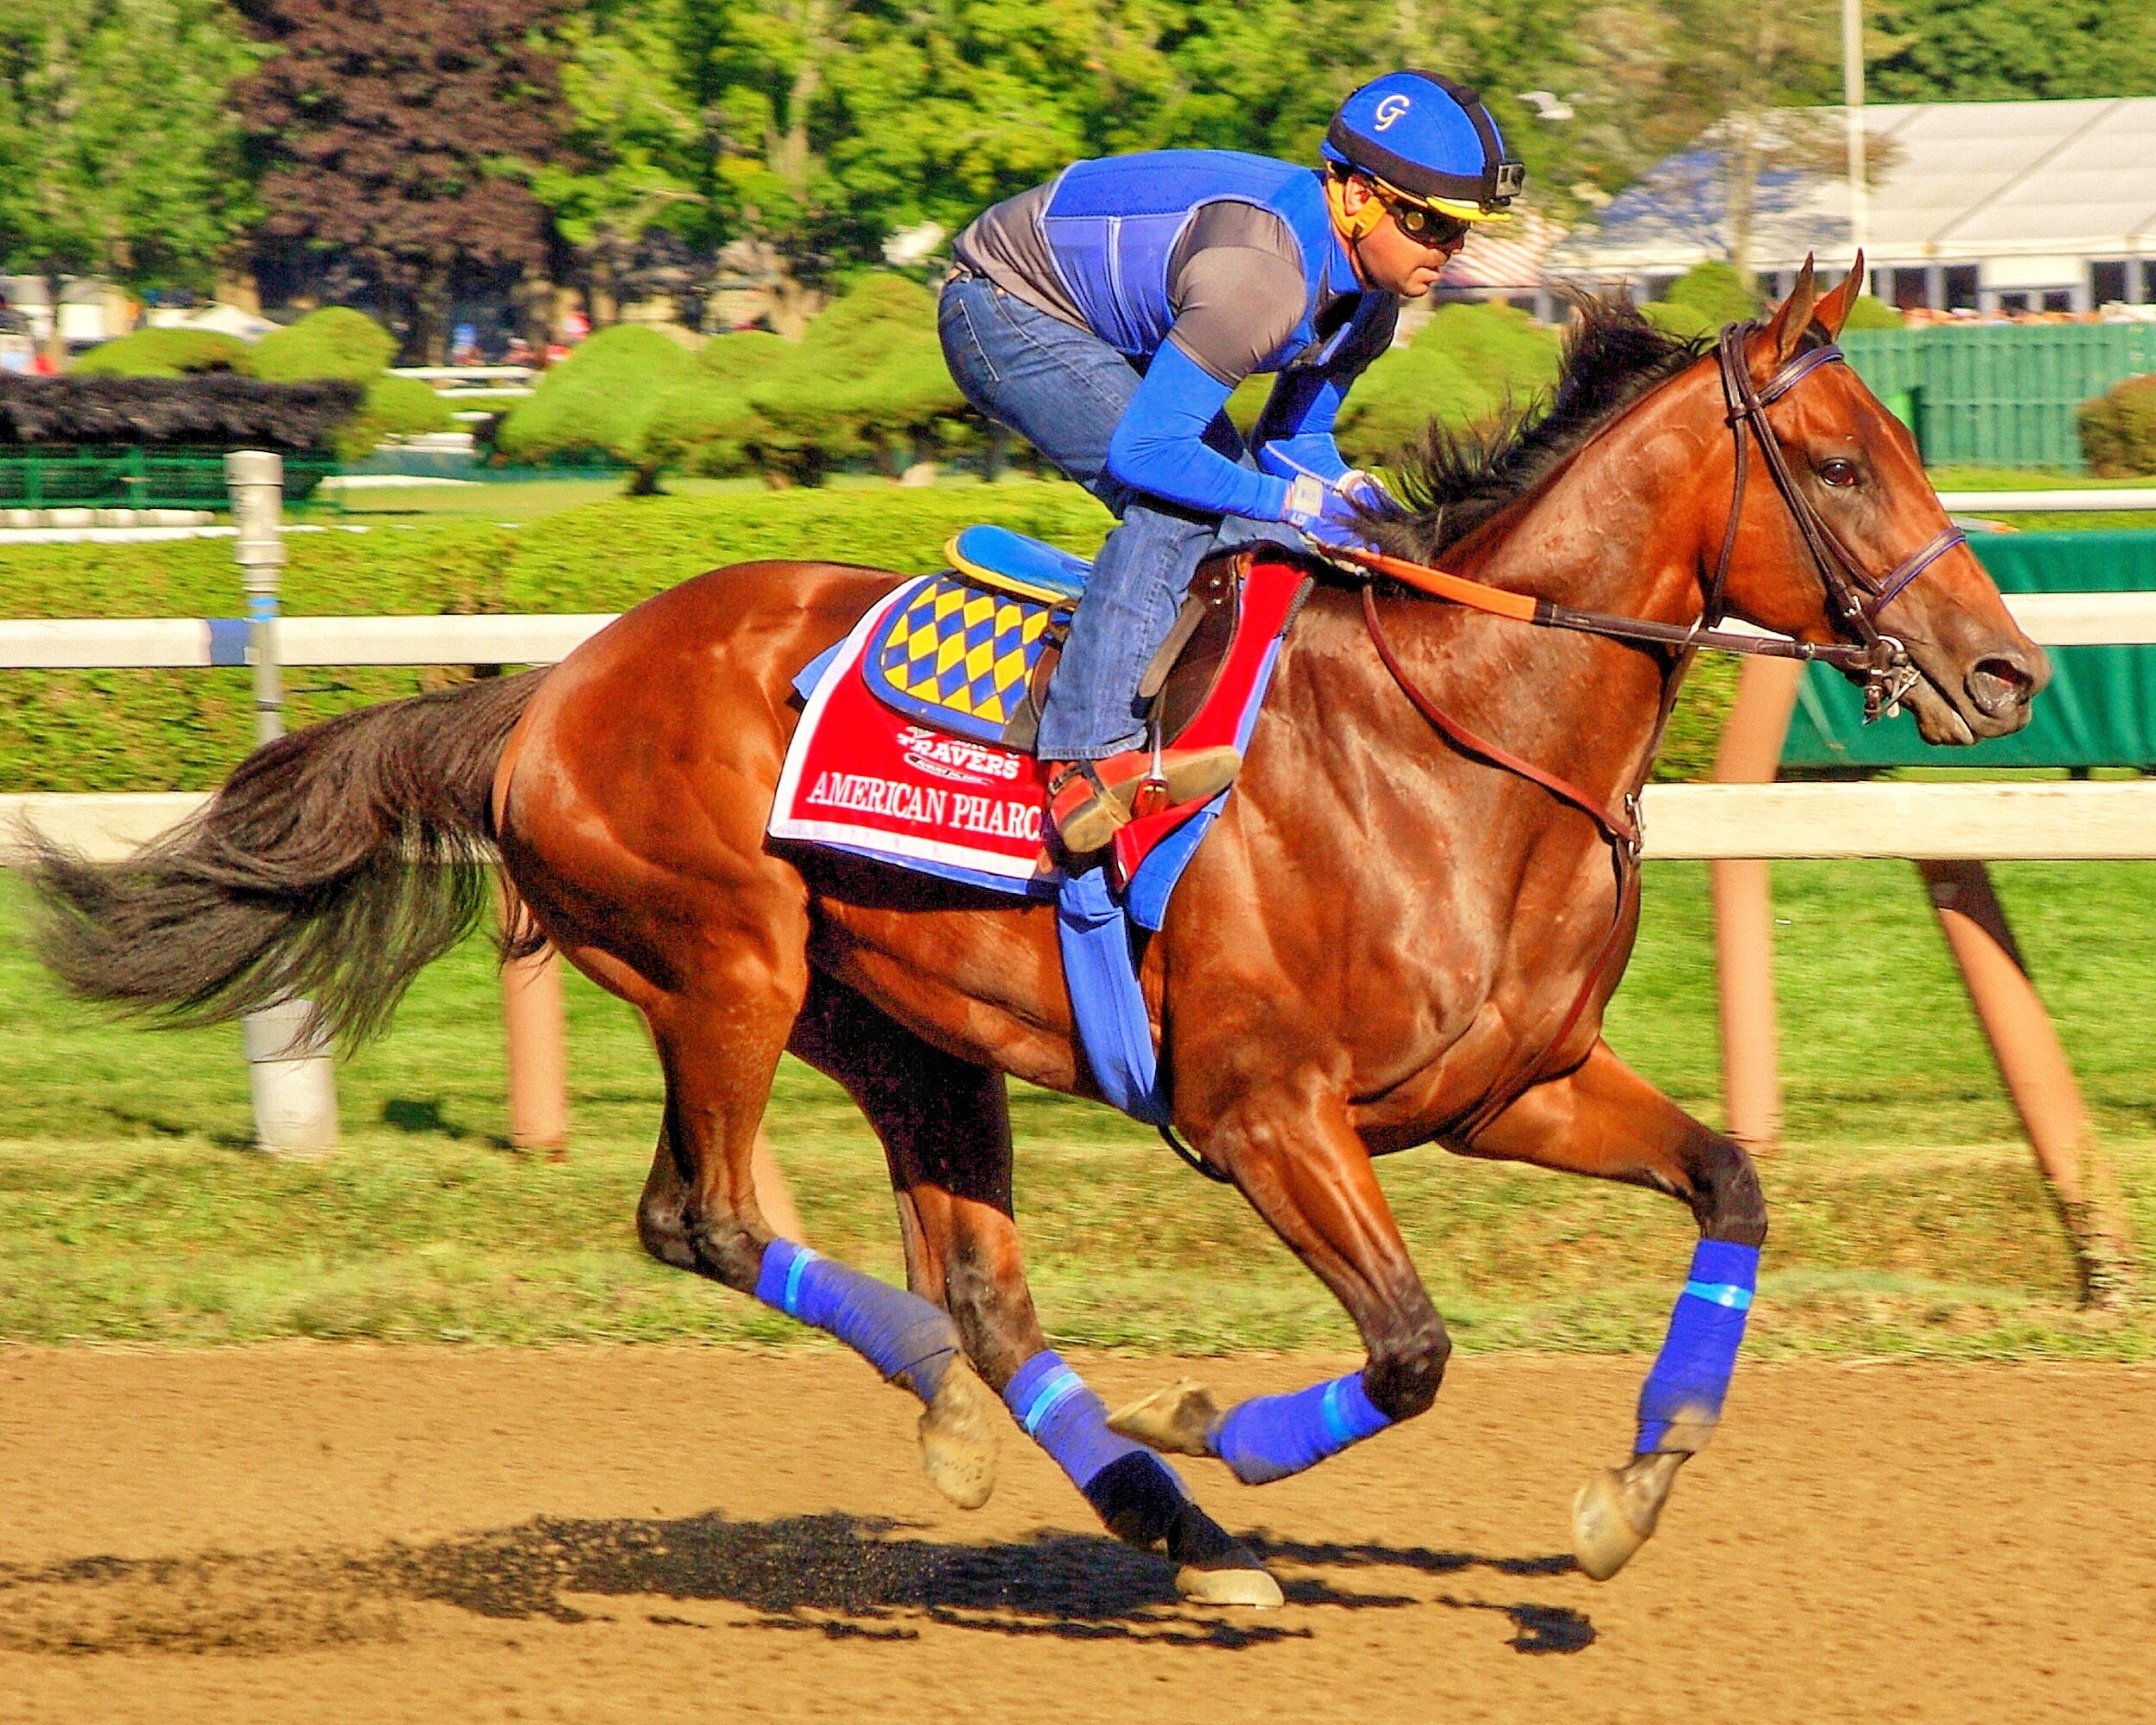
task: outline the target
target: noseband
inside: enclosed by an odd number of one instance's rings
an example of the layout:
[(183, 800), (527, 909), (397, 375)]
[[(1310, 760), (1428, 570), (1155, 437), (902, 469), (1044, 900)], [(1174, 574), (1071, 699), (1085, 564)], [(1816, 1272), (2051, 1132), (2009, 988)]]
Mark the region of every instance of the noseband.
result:
[(1766, 419), (1766, 408), (1817, 369), (1847, 359), (1832, 341), (1799, 354), (1761, 388), (1754, 388), (1745, 357), (1745, 343), (1758, 324), (1734, 323), (1724, 327), (1716, 353), (1727, 408), (1725, 418), (1735, 438), (1735, 474), (1730, 512), (1718, 563), (1705, 589), (1703, 622), (1709, 629), (1721, 621), (1725, 609), (1725, 590), (1746, 493), (1750, 445), (1756, 439), (1761, 457), (1814, 562), (1837, 624), (1862, 643), (1860, 661), (1841, 667), (1863, 677), (1867, 723), (1895, 709), (1921, 679), (1901, 642), (1877, 628), (1879, 614), (1931, 563), (1966, 538), (1960, 530), (1950, 524), (1881, 579), (1875, 581), (1846, 548), (1795, 481), (1784, 449)]

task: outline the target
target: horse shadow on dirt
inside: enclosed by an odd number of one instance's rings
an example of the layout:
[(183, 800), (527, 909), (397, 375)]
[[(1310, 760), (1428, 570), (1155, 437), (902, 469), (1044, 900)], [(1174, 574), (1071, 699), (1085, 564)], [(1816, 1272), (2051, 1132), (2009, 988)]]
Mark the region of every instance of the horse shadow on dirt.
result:
[[(1177, 1598), (1167, 1566), (1103, 1536), (1041, 1532), (1024, 1540), (972, 1546), (913, 1536), (914, 1523), (835, 1514), (738, 1522), (712, 1512), (677, 1519), (548, 1519), (369, 1553), (215, 1553), (146, 1561), (93, 1556), (31, 1570), (0, 1564), (0, 1650), (78, 1654), (153, 1650), (267, 1654), (397, 1637), (402, 1605), (435, 1602), (490, 1618), (581, 1623), (616, 1619), (600, 1602), (667, 1600), (726, 1609), (713, 1622), (632, 1607), (652, 1625), (687, 1629), (752, 1628), (874, 1640), (914, 1641), (923, 1622), (988, 1634), (1235, 1650), (1314, 1636), (1309, 1623), (1191, 1607)], [(1588, 1619), (1569, 1608), (1345, 1589), (1309, 1570), (1388, 1568), (1442, 1576), (1478, 1567), (1508, 1575), (1553, 1575), (1572, 1568), (1570, 1558), (1491, 1559), (1417, 1548), (1305, 1543), (1258, 1536), (1251, 1545), (1280, 1568), (1289, 1606), (1360, 1611), (1442, 1606), (1502, 1614), (1515, 1629), (1509, 1644), (1524, 1654), (1578, 1652), (1596, 1638)]]

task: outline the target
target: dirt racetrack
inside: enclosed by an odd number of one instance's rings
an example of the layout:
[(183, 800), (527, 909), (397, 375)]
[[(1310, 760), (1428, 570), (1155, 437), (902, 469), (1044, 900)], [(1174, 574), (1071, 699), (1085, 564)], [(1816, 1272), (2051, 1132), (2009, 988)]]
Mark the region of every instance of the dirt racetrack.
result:
[[(843, 1356), (681, 1350), (443, 1350), (299, 1345), (183, 1354), (0, 1350), (0, 1721), (682, 1721), (814, 1716), (888, 1720), (1824, 1721), (2156, 1719), (2156, 1372), (2104, 1366), (1747, 1366), (1715, 1449), (1688, 1468), (1657, 1538), (1617, 1581), (1598, 1587), (1565, 1557), (1565, 1505), (1590, 1467), (1622, 1455), (1640, 1362), (1506, 1358), (1457, 1362), (1435, 1413), (1299, 1479), (1251, 1491), (1208, 1462), (1184, 1471), (1216, 1515), (1255, 1535), (1290, 1596), (1278, 1613), (1190, 1610), (1175, 1602), (1165, 1566), (1108, 1542), (1044, 1459), (1011, 1434), (995, 1500), (972, 1517), (945, 1507), (917, 1471), (909, 1401)], [(1243, 1394), (1309, 1382), (1337, 1360), (1200, 1362), (1215, 1388)], [(1081, 1360), (1109, 1400), (1164, 1381), (1174, 1362)]]

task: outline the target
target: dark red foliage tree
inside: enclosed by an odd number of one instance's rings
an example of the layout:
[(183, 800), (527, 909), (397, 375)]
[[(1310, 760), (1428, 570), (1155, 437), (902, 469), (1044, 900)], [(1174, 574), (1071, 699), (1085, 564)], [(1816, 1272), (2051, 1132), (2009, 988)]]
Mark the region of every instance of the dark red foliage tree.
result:
[(545, 258), (550, 215), (525, 183), (526, 171), (555, 152), (562, 115), (554, 65), (539, 46), (541, 29), (560, 8), (557, 0), (239, 0), (253, 34), (280, 49), (237, 90), (268, 217), (257, 233), (265, 242), (341, 253), (403, 306), (410, 346), (432, 363), (445, 353), (451, 292), (459, 280), (531, 270)]

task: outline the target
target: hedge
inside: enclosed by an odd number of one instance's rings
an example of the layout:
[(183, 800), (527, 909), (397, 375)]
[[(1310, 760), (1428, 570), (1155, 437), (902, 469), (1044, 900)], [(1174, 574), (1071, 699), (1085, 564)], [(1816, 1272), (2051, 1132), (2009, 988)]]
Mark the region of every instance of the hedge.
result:
[(394, 338), (364, 314), (342, 307), (320, 309), (251, 346), (235, 338), (208, 332), (148, 328), (94, 348), (70, 368), (69, 377), (174, 378), (198, 374), (227, 372), (272, 383), (311, 386), (336, 379), (360, 385), (364, 392), (356, 415), (347, 406), (339, 426), (309, 444), (286, 447), (319, 447), (326, 442), (344, 461), (363, 459), (387, 437), (450, 430), (456, 425), (447, 406), (423, 382), (390, 375), (385, 369), (397, 351)]
[(544, 374), (533, 395), (517, 403), (498, 426), (494, 445), (501, 454), (515, 461), (537, 462), (601, 451), (619, 462), (644, 464), (644, 430), (662, 400), (695, 375), (695, 357), (674, 340), (651, 329), (619, 325), (592, 336)]
[(933, 456), (973, 436), (970, 410), (947, 373), (935, 332), (934, 295), (904, 277), (872, 272), (814, 321), (798, 344), (755, 332), (715, 338), (694, 355), (655, 332), (623, 326), (600, 332), (545, 375), (534, 395), (511, 411), (497, 433), (497, 448), (513, 459), (539, 462), (597, 450), (639, 468), (649, 479), (663, 468), (717, 477), (755, 470), (779, 481), (817, 485), (830, 466), (866, 455), (895, 471), (903, 462)]
[[(902, 489), (811, 489), (713, 497), (629, 499), (566, 512), (515, 531), (464, 519), (367, 532), (292, 535), (283, 588), (287, 611), (298, 615), (432, 614), (446, 611), (615, 611), (719, 563), (766, 557), (839, 559), (912, 573), (939, 567), (948, 537), (972, 521), (992, 521), (1090, 555), (1109, 524), (1104, 511), (1078, 487), (1059, 482)], [(253, 723), (248, 673), (221, 670), (0, 673), (0, 791), (200, 790), (215, 785), (246, 753)], [(242, 605), (228, 543), (191, 541), (148, 545), (39, 546), (11, 549), (0, 564), (0, 615), (22, 617), (233, 616)], [(308, 669), (287, 673), (293, 723), (314, 723), (355, 706), (416, 692), (429, 678), (413, 668)], [(1665, 775), (1704, 773), (1735, 683), (1730, 665), (1708, 658), (1694, 673), (1663, 758)]]
[(250, 352), (249, 344), (239, 338), (215, 332), (175, 328), (146, 327), (93, 348), (69, 366), (69, 376), (107, 375), (164, 377), (221, 371), (245, 373)]
[(1419, 440), (1432, 419), (1456, 431), (1488, 421), (1512, 407), (1521, 407), (1556, 383), (1562, 334), (1508, 305), (1455, 303), (1439, 308), (1410, 343), (1381, 356), (1351, 389), (1339, 418), (1337, 439), (1348, 458), (1365, 465), (1382, 465)]
[[(1687, 339), (1714, 334), (1728, 323), (1758, 317), (1768, 308), (1759, 297), (1746, 288), (1735, 268), (1724, 261), (1708, 260), (1695, 266), (1673, 282), (1666, 299), (1642, 307), (1647, 319), (1659, 329)], [(1867, 294), (1860, 296), (1845, 322), (1844, 329), (1857, 330), (1904, 327), (1905, 320), (1899, 312)]]
[(2078, 411), (2079, 437), (2085, 457), (2093, 473), (2104, 478), (2156, 475), (2156, 374), (2125, 380), (2102, 395), (2084, 403)]
[(99, 375), (47, 378), (0, 374), (0, 445), (174, 444), (219, 450), (260, 445), (294, 451), (319, 450), (351, 420), (362, 400), (358, 386), (340, 378), (278, 384), (223, 373), (180, 377)]

